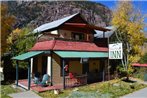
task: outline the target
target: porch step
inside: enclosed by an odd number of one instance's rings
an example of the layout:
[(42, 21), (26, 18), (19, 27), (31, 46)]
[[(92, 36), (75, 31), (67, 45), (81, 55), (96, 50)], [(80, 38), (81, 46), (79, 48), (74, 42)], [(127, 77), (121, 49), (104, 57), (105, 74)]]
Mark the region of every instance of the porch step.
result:
[(28, 88), (20, 83), (18, 83), (19, 86), (27, 90)]
[(62, 86), (58, 85), (60, 86), (54, 86), (42, 87), (41, 86), (31, 87), (32, 90), (38, 93), (51, 90), (58, 89), (62, 89), (64, 87)]

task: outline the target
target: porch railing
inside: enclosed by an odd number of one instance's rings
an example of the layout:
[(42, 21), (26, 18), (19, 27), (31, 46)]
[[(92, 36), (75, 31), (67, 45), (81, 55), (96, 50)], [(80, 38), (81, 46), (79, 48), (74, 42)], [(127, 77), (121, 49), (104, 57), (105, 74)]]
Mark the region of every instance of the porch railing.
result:
[(69, 76), (65, 77), (65, 86), (66, 88), (79, 86), (84, 85), (88, 84), (87, 83), (87, 74), (83, 74), (83, 75), (76, 76), (73, 78), (67, 77)]

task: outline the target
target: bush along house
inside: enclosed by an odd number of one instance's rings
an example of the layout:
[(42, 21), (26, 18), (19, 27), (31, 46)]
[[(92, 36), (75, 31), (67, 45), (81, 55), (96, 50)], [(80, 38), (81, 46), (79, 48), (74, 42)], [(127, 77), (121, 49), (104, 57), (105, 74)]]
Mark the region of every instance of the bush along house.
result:
[(44, 24), (35, 29), (34, 29), (33, 33), (38, 34), (38, 38), (36, 43), (35, 44), (28, 52), (18, 56), (11, 58), (17, 61), (16, 70), (16, 85), (19, 85), (20, 80), (19, 82), (18, 68), (19, 64), (18, 61), (28, 61), (28, 71), (27, 88), (30, 89), (34, 75), (32, 74), (38, 73), (43, 77), (44, 73), (48, 75), (51, 86), (60, 85), (64, 88), (83, 85), (94, 82), (101, 81), (105, 80), (107, 72), (108, 60), (108, 47), (100, 46), (96, 45), (94, 42), (94, 35), (97, 29), (98, 30), (104, 32), (106, 32), (110, 30), (105, 28), (104, 28), (92, 25), (91, 25), (78, 13), (72, 15), (52, 22)]

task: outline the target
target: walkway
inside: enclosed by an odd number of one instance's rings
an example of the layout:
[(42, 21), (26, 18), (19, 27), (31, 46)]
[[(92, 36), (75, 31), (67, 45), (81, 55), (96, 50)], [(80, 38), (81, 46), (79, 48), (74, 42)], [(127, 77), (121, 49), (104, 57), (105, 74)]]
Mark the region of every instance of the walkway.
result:
[(120, 98), (147, 98), (147, 87), (145, 88), (140, 90), (132, 93), (124, 96)]
[(43, 98), (41, 97), (35, 93), (31, 91), (26, 91), (24, 92), (23, 92), (11, 94), (7, 95), (13, 98)]

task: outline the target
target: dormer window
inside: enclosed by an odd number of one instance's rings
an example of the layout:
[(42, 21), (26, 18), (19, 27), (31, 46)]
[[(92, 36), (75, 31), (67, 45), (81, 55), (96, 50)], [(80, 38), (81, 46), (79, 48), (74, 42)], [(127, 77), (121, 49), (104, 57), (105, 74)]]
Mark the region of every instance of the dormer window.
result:
[(80, 33), (73, 33), (73, 39), (76, 40), (84, 40), (84, 34)]

